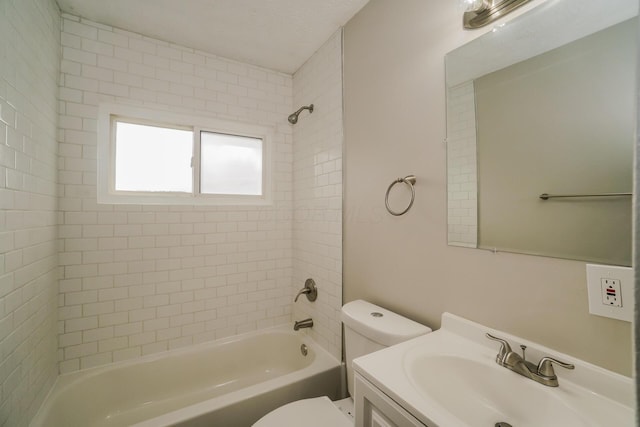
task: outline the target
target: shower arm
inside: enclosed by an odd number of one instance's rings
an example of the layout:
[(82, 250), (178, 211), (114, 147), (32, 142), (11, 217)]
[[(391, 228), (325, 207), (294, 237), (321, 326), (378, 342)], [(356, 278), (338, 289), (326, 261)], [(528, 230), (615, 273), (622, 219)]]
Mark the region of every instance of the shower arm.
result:
[(315, 105), (311, 104), (308, 106), (303, 106), (297, 110), (294, 114), (297, 116), (298, 115), (304, 110), (306, 109), (309, 110), (310, 113), (313, 113), (314, 106)]

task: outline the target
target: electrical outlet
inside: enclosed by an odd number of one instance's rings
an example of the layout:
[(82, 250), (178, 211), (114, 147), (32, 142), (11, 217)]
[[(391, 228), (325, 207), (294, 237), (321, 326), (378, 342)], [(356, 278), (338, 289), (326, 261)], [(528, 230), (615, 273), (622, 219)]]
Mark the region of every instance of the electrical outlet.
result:
[(621, 285), (621, 281), (619, 279), (605, 278), (601, 278), (602, 299), (602, 303), (606, 305), (617, 307), (622, 307)]
[(634, 302), (634, 284), (633, 269), (628, 267), (586, 264), (589, 307), (589, 313), (597, 315), (630, 322), (633, 320)]

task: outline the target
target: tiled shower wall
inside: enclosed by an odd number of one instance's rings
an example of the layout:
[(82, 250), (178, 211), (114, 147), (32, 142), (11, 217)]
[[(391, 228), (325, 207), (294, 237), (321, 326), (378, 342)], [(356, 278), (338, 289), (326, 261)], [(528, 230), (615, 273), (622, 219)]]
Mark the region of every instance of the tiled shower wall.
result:
[(58, 89), (60, 16), (54, 0), (2, 0), (0, 4), (0, 426), (26, 426), (37, 410), (57, 376), (56, 356), (57, 252), (56, 237), (57, 209), (56, 186)]
[(343, 140), (342, 89), (342, 30), (333, 35), (295, 74), (293, 80), (294, 110), (303, 105), (314, 104), (314, 113), (303, 112), (294, 128), (293, 172), (294, 184), (293, 259), (293, 286), (295, 293), (302, 288), (306, 279), (310, 277), (314, 279), (318, 288), (318, 299), (312, 303), (303, 296), (294, 305), (293, 313), (296, 321), (310, 316), (314, 321), (314, 327), (308, 331), (313, 338), (340, 360), (341, 356), (341, 332), (340, 311), (342, 300), (342, 155)]
[[(63, 373), (228, 336), (290, 321), (292, 296), (292, 130), (286, 119), (292, 110), (292, 77), (63, 14), (60, 102), (60, 158), (59, 169), (61, 264), (59, 311), (59, 367)], [(263, 207), (206, 207), (96, 204), (96, 115), (100, 102), (120, 103), (265, 125), (274, 128), (273, 206)]]

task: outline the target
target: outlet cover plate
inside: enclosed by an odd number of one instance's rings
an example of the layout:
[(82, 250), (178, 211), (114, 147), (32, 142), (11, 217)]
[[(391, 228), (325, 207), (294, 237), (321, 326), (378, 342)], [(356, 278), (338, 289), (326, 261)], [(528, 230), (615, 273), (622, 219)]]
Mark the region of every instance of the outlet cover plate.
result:
[[(586, 264), (589, 307), (589, 312), (596, 315), (631, 322), (633, 321), (634, 305), (634, 278), (633, 269), (629, 267), (612, 266), (606, 265)], [(602, 287), (602, 279), (610, 279), (619, 280), (620, 284), (620, 296), (621, 306), (615, 306), (603, 304)]]

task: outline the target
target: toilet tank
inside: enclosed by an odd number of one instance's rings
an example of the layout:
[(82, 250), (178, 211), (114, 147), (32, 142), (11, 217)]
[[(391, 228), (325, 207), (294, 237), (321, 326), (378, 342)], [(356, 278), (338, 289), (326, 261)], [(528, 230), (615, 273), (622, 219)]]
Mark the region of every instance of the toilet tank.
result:
[(354, 375), (352, 365), (353, 359), (430, 332), (430, 328), (378, 306), (362, 300), (358, 300), (347, 303), (342, 307), (341, 320), (344, 325), (345, 337), (345, 352), (349, 395), (353, 396), (353, 387)]

